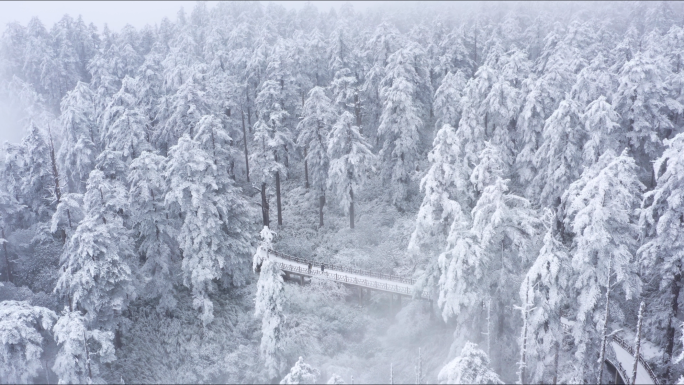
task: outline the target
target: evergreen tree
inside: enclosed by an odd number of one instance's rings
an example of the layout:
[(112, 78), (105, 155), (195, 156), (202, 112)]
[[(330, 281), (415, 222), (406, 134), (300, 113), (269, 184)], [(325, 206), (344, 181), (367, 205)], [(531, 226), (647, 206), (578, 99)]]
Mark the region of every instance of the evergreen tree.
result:
[(247, 272), (246, 257), (250, 251), (249, 235), (243, 231), (248, 222), (249, 212), (245, 200), (231, 183), (221, 180), (212, 156), (202, 148), (202, 144), (184, 135), (177, 144), (169, 150), (169, 158), (165, 176), (169, 184), (169, 189), (165, 198), (165, 205), (175, 205), (183, 217), (183, 222), (178, 232), (177, 239), (183, 254), (182, 267), (184, 285), (192, 289), (194, 307), (202, 312), (200, 317), (205, 326), (213, 321), (213, 303), (208, 295), (215, 290), (214, 280), (221, 279), (226, 286), (244, 284)]
[(100, 376), (100, 364), (108, 364), (116, 359), (114, 346), (112, 342), (114, 336), (112, 332), (95, 329), (89, 330), (87, 326), (88, 322), (85, 316), (80, 311), (72, 311), (65, 308), (52, 329), (55, 339), (59, 347), (52, 369), (59, 379), (59, 383), (70, 384), (88, 384), (104, 382)]
[(529, 301), (533, 305), (528, 316), (528, 334), (534, 338), (528, 338), (527, 361), (526, 365), (529, 369), (527, 380), (532, 383), (539, 381), (549, 382), (558, 376), (557, 368), (554, 367), (554, 363), (560, 353), (563, 337), (563, 327), (561, 323), (561, 310), (567, 305), (573, 276), (570, 256), (566, 248), (558, 238), (557, 232), (554, 228), (556, 219), (552, 212), (547, 209), (544, 220), (547, 230), (543, 240), (543, 244), (536, 259), (526, 274), (525, 280), (520, 289), (520, 295), (523, 302), (527, 297), (527, 292), (531, 289)]
[(416, 164), (419, 152), (420, 132), (424, 126), (427, 115), (426, 111), (430, 108), (431, 87), (427, 77), (423, 51), (413, 44), (392, 54), (388, 60), (386, 73), (380, 84), (380, 96), (383, 107), (377, 134), (382, 138), (383, 144), (380, 153), (382, 160), (382, 172), (384, 180), (388, 183), (390, 201), (399, 208), (403, 208), (408, 195), (408, 189)]
[[(65, 299), (71, 308), (86, 311), (85, 316), (89, 325), (102, 325), (110, 329), (116, 323), (128, 304), (137, 295), (133, 286), (134, 272), (132, 241), (129, 230), (124, 226), (124, 217), (129, 212), (127, 191), (123, 183), (113, 178), (111, 174), (97, 169), (91, 172), (84, 197), (84, 210), (85, 216), (66, 245), (60, 261), (60, 273), (55, 292)], [(99, 167), (104, 168), (100, 158)], [(119, 153), (113, 156), (123, 156)]]
[(57, 316), (54, 312), (44, 307), (32, 306), (24, 301), (1, 301), (0, 306), (0, 374), (6, 383), (28, 383), (34, 379), (42, 368), (44, 340), (43, 332), (51, 329), (56, 320)]
[(437, 133), (432, 150), (427, 156), (431, 164), (427, 173), (421, 181), (421, 189), (425, 194), (424, 198), (416, 218), (416, 226), (409, 242), (408, 249), (416, 252), (426, 247), (432, 250), (438, 250), (444, 247), (449, 230), (454, 221), (468, 221), (467, 214), (471, 203), (469, 179), (469, 170), (462, 163), (461, 144), (455, 129), (446, 123)]
[(450, 125), (453, 127), (458, 127), (461, 113), (461, 100), (466, 83), (465, 75), (460, 70), (454, 74), (450, 72), (446, 74), (441, 84), (435, 93), (434, 102), (434, 107), (436, 119), (436, 127), (441, 127), (446, 124)]
[(578, 299), (576, 307), (576, 320), (572, 332), (576, 348), (575, 354), (576, 366), (573, 379), (577, 380), (597, 378), (594, 366), (585, 358), (594, 356), (598, 349), (597, 323), (604, 318), (599, 315), (601, 293), (611, 280), (611, 270), (615, 272), (616, 278), (615, 284), (620, 284), (626, 300), (639, 294), (641, 286), (634, 264), (634, 257), (639, 230), (635, 210), (641, 199), (641, 193), (644, 187), (637, 178), (637, 167), (634, 160), (624, 152), (618, 157), (611, 151), (607, 151), (598, 162), (583, 173), (582, 178), (570, 185), (563, 197), (563, 219), (565, 227), (574, 235), (572, 249), (572, 265), (574, 272), (575, 291)]
[(284, 323), (283, 310), (283, 298), (284, 284), (278, 265), (268, 257), (268, 252), (273, 248), (272, 244), (275, 234), (266, 225), (261, 232), (261, 242), (253, 258), (253, 269), (261, 274), (257, 283), (257, 290), (255, 308), (255, 316), (262, 318), (262, 334), (260, 352), (268, 378), (276, 378), (285, 368), (285, 361), (283, 355), (282, 336)]
[(310, 173), (312, 183), (320, 198), (320, 221), (319, 226), (323, 226), (323, 204), (325, 200), (325, 189), (327, 182), (329, 159), (327, 152), (327, 142), (330, 129), (336, 119), (336, 115), (330, 100), (325, 94), (324, 89), (320, 87), (315, 87), (309, 92), (309, 96), (304, 104), (302, 119), (298, 125), (299, 136), (297, 141), (299, 146), (304, 148), (305, 156), (305, 175), (307, 188), (309, 184), (309, 175)]
[(60, 124), (62, 129), (62, 143), (58, 152), (59, 167), (62, 171), (66, 190), (73, 193), (84, 193), (87, 179), (90, 172), (95, 166), (95, 160), (99, 154), (100, 148), (100, 131), (97, 127), (95, 120), (95, 111), (94, 96), (86, 83), (78, 82), (73, 90), (68, 92), (62, 101), (61, 106)]
[(121, 89), (117, 93), (113, 95), (112, 99), (104, 113), (104, 121), (102, 133), (102, 142), (105, 148), (115, 151), (120, 151), (126, 160), (137, 158), (144, 151), (150, 149), (149, 140), (149, 122), (147, 117), (137, 104), (137, 99), (135, 95), (136, 80), (126, 76), (122, 81)]
[(545, 123), (542, 139), (542, 143), (535, 155), (535, 166), (538, 171), (532, 182), (535, 191), (540, 203), (549, 206), (557, 205), (560, 197), (568, 186), (573, 182), (578, 179), (582, 171), (582, 151), (587, 135), (582, 126), (579, 106), (573, 100), (567, 99), (560, 103), (558, 108)]
[(168, 189), (164, 174), (166, 161), (164, 157), (146, 151), (130, 163), (127, 179), (130, 186), (129, 193), (129, 204), (131, 215), (130, 222), (138, 254), (143, 262), (139, 272), (144, 276), (144, 294), (153, 297), (160, 296), (159, 309), (174, 308), (176, 303), (174, 287), (179, 270), (179, 257), (176, 251), (178, 246), (175, 241), (177, 222), (169, 218), (168, 213), (165, 208), (164, 197)]
[(354, 229), (354, 192), (358, 192), (368, 176), (368, 172), (376, 158), (371, 151), (371, 147), (360, 133), (358, 127), (354, 126), (354, 117), (348, 112), (342, 112), (329, 135), (327, 152), (330, 162), (328, 185), (342, 208), (350, 217), (350, 227)]
[(665, 141), (666, 148), (663, 154), (654, 165), (657, 183), (655, 189), (645, 194), (640, 215), (640, 225), (647, 241), (639, 248), (640, 260), (644, 267), (647, 281), (653, 279), (657, 282), (656, 296), (649, 306), (652, 310), (646, 325), (649, 338), (664, 347), (665, 355), (664, 359), (669, 375), (675, 346), (676, 322), (675, 317), (679, 307), (678, 301), (682, 285), (682, 259), (684, 255), (684, 240), (681, 235), (681, 218), (684, 208), (681, 195), (684, 190), (683, 167), (684, 134), (678, 134), (675, 138)]

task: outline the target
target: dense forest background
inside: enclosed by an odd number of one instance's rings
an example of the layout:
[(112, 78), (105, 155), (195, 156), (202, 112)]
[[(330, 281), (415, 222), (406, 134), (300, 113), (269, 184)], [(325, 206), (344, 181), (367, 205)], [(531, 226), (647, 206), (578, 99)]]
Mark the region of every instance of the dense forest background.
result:
[[(323, 13), (310, 4), (295, 12), (276, 3), (222, 2), (211, 7), (200, 1), (191, 11), (140, 29), (102, 30), (67, 14), (50, 29), (37, 20), (6, 25), (0, 44), (0, 95), (21, 118), (26, 134), (21, 144), (4, 143), (0, 168), (0, 382), (209, 382), (336, 381), (377, 382), (498, 381), (530, 383), (594, 383), (607, 376), (598, 362), (611, 353), (605, 346), (609, 333), (634, 342), (638, 323), (642, 325), (641, 352), (662, 382), (676, 382), (683, 373), (680, 304), (684, 250), (684, 4), (675, 2), (485, 3), (391, 6), (357, 13), (351, 4)], [(416, 278), (416, 291), (429, 290), (434, 302), (412, 301), (397, 309), (383, 293), (360, 300), (354, 290), (321, 279), (304, 286), (285, 282), (264, 251), (270, 248), (304, 258)], [(468, 369), (480, 377), (462, 377)]]

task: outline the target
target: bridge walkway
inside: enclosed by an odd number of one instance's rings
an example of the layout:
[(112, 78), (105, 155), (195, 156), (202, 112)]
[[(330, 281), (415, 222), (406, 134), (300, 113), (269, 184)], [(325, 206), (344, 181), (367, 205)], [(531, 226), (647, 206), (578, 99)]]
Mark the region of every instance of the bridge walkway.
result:
[[(372, 290), (397, 294), (401, 296), (414, 298), (414, 290), (415, 280), (413, 279), (389, 274), (385, 274), (338, 265), (332, 264), (326, 264), (297, 257), (289, 256), (273, 250), (269, 250), (269, 258), (277, 263), (278, 267), (283, 271), (290, 274), (294, 274), (302, 276), (322, 278), (352, 286), (367, 288)], [(428, 290), (423, 290), (421, 293), (415, 293), (415, 299), (431, 300)]]

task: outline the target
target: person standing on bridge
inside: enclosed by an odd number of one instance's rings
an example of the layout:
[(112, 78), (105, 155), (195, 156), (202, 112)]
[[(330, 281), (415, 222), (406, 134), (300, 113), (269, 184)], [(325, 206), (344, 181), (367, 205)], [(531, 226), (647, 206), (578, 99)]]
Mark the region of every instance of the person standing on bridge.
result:
[(325, 267), (325, 265), (323, 264), (321, 264), (321, 271), (323, 274)]
[(308, 273), (311, 273), (312, 268), (312, 264), (310, 261), (308, 264)]

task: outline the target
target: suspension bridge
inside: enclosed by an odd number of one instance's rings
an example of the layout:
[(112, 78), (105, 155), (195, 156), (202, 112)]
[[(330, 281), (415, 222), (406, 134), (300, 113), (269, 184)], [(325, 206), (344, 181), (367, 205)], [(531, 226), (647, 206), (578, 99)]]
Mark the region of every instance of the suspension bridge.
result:
[(329, 264), (287, 255), (273, 250), (269, 250), (269, 257), (285, 274), (287, 278), (296, 277), (303, 283), (305, 278), (316, 277), (371, 291), (384, 292), (406, 297), (431, 301), (430, 293), (426, 290), (418, 291), (414, 289), (415, 279), (389, 274), (385, 274), (333, 264)]

